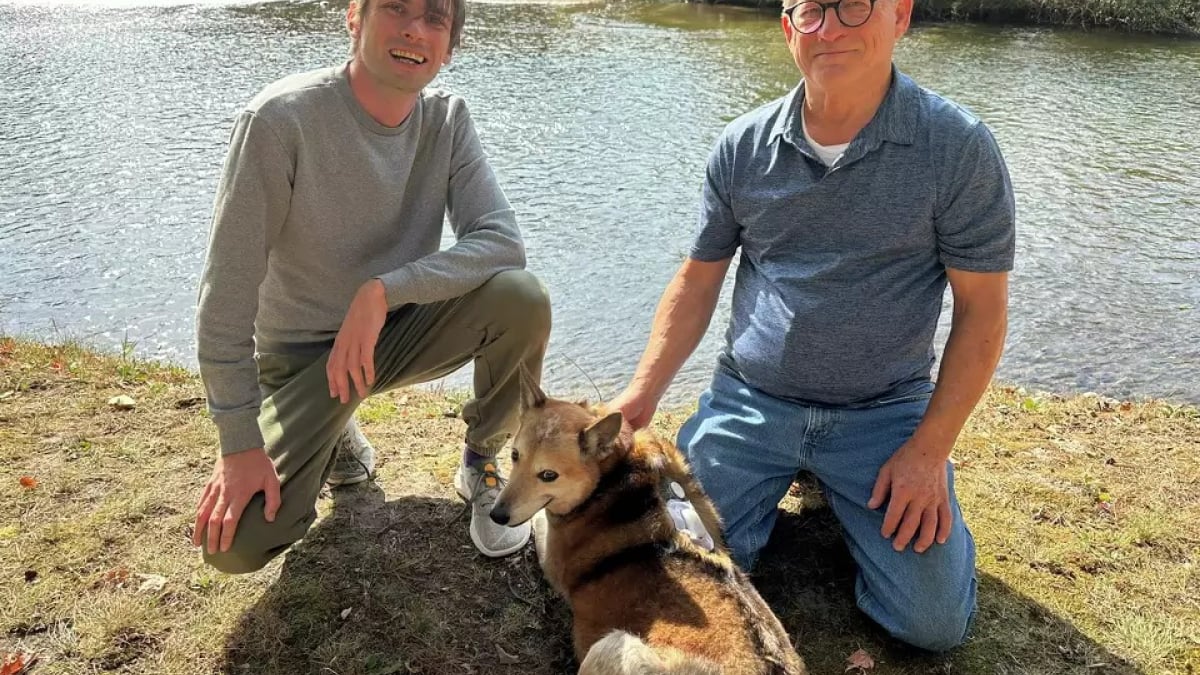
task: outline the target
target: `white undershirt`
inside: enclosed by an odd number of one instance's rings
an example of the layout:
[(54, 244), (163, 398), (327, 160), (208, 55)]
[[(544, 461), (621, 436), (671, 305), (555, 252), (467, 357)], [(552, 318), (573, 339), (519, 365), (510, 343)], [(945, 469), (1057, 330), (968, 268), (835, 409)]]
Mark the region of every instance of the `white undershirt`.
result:
[(816, 153), (821, 161), (827, 166), (832, 166), (842, 156), (850, 143), (844, 143), (832, 145), (822, 145), (816, 142), (810, 134), (802, 111), (801, 116), (803, 133), (806, 140)]

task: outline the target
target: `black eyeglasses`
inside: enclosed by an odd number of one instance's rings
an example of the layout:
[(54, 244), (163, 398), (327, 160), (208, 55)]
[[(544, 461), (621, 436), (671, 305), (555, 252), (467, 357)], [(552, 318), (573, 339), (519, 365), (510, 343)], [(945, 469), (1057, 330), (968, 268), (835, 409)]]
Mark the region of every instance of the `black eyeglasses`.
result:
[(827, 9), (834, 9), (839, 21), (845, 26), (851, 28), (861, 26), (871, 17), (876, 0), (837, 0), (833, 2), (820, 2), (813, 0), (806, 0), (783, 10), (793, 28), (801, 34), (812, 34), (820, 29), (824, 22)]

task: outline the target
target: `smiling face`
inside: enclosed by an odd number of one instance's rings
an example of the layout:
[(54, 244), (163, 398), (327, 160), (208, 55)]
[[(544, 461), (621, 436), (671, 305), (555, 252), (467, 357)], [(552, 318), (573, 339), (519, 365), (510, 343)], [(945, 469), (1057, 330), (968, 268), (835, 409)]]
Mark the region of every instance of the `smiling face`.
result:
[[(824, 91), (853, 93), (862, 84), (890, 74), (895, 44), (908, 28), (912, 9), (912, 0), (877, 0), (869, 19), (861, 25), (853, 28), (844, 26), (833, 7), (827, 10), (821, 27), (815, 33), (803, 34), (795, 30), (787, 15), (781, 17), (783, 30), (789, 49), (807, 81)], [(789, 8), (799, 3), (791, 0), (784, 5)]]
[(369, 76), (376, 87), (395, 93), (419, 94), (436, 76), (442, 65), (449, 63), (457, 28), (461, 27), (461, 19), (454, 16), (456, 6), (451, 0), (362, 0), (351, 3), (347, 15), (347, 25), (353, 41), (353, 58)]
[(596, 422), (596, 418), (579, 405), (550, 400), (539, 406), (527, 409), (522, 416), (520, 429), (514, 440), (512, 454), (512, 466), (507, 483), (498, 498), (493, 510), (494, 514), (502, 514), (508, 525), (515, 526), (525, 522), (543, 508), (553, 514), (564, 515), (582, 503), (594, 490), (600, 478), (599, 458), (580, 444), (581, 433)]

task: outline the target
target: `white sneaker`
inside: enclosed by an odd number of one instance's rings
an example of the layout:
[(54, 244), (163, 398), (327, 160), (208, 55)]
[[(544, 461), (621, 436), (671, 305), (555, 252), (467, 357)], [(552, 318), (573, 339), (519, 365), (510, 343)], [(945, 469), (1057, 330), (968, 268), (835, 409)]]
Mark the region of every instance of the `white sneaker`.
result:
[(459, 495), (471, 504), (470, 536), (479, 551), (490, 557), (503, 557), (519, 551), (529, 541), (531, 529), (528, 522), (515, 527), (500, 525), (491, 520), (490, 513), (503, 485), (504, 481), (494, 461), (487, 461), (481, 469), (465, 464), (460, 465), (454, 477), (454, 486)]
[(335, 447), (336, 457), (334, 467), (326, 482), (330, 487), (336, 487), (356, 484), (368, 480), (374, 471), (375, 451), (352, 418), (338, 440)]

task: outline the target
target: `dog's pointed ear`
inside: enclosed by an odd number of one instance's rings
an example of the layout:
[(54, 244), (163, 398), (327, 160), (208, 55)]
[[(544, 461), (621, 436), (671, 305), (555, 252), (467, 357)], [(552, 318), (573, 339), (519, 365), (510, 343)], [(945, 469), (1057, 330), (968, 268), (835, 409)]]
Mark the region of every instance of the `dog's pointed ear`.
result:
[(547, 397), (524, 364), (520, 364), (519, 369), (522, 411), (533, 408), (539, 408), (545, 405)]
[(600, 459), (609, 453), (614, 445), (622, 428), (623, 420), (622, 413), (614, 412), (595, 422), (580, 432), (580, 445), (583, 452)]

